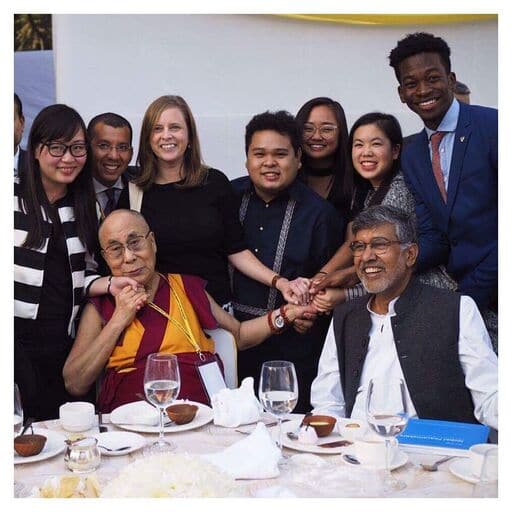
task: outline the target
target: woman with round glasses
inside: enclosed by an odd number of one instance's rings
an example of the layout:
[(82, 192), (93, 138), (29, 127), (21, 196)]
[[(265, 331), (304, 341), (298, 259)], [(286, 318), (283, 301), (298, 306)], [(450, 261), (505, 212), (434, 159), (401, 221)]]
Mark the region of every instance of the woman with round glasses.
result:
[(99, 278), (95, 271), (96, 265), (90, 255), (95, 247), (97, 221), (91, 174), (87, 161), (87, 137), (84, 122), (75, 110), (65, 105), (52, 105), (42, 110), (35, 118), (30, 132), (27, 153), (27, 169), (15, 183), (14, 220), (15, 247), (14, 251), (15, 379), (21, 390), (25, 414), (40, 420), (58, 417), (58, 406), (72, 398), (65, 391), (62, 375), (63, 365), (71, 347), (75, 320), (83, 293), (96, 294), (119, 291), (128, 284), (137, 284), (132, 279), (120, 278)]
[[(351, 164), (348, 171), (352, 178), (351, 209), (350, 218), (354, 219), (359, 212), (371, 206), (383, 204), (400, 208), (411, 216), (415, 217), (415, 203), (412, 195), (407, 188), (400, 170), (400, 157), (402, 145), (402, 134), (400, 125), (393, 115), (375, 112), (362, 115), (353, 125), (348, 138), (348, 147), (351, 152)], [(329, 311), (338, 303), (352, 299), (364, 293), (364, 288), (358, 282), (353, 263), (353, 255), (359, 255), (366, 250), (366, 245), (352, 239), (351, 221), (347, 228), (345, 242), (330, 260), (313, 279), (313, 293), (318, 292), (314, 300), (315, 306), (321, 311)], [(456, 289), (456, 282), (441, 267), (421, 275), (420, 278), (424, 283), (443, 288)], [(387, 251), (389, 246), (394, 243), (383, 239), (376, 239), (369, 244), (370, 249), (377, 257)]]
[(202, 162), (198, 135), (193, 115), (187, 103), (181, 96), (166, 95), (158, 98), (149, 105), (143, 119), (137, 161), (141, 174), (131, 186), (124, 190), (120, 197), (118, 208), (129, 208), (142, 212), (154, 234), (159, 248), (158, 257), (158, 269), (163, 272), (197, 275), (206, 280), (208, 293), (220, 304), (229, 309), (232, 298), (228, 270), (228, 262), (249, 277), (279, 289), (287, 299), (294, 300), (290, 290), (306, 295), (307, 285), (301, 281), (292, 284), (263, 265), (247, 248), (240, 223), (236, 199), (228, 179), (221, 171), (209, 167)]
[(348, 132), (344, 110), (340, 103), (326, 97), (317, 97), (306, 102), (299, 110), (295, 118), (303, 134), (302, 153), (302, 166), (300, 175), (309, 187), (333, 204), (340, 213), (346, 218), (349, 212), (351, 182), (347, 182), (347, 160), (346, 147)]

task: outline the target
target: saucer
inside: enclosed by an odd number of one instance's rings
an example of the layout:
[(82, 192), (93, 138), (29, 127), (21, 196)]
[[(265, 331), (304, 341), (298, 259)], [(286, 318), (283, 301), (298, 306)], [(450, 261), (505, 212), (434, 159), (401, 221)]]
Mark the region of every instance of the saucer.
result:
[(97, 440), (99, 445), (102, 445), (113, 450), (126, 446), (130, 446), (127, 449), (119, 451), (108, 451), (101, 447), (99, 448), (102, 455), (109, 456), (117, 456), (126, 455), (135, 451), (145, 446), (147, 440), (142, 436), (132, 432), (120, 432), (112, 431), (98, 434), (94, 436)]
[(471, 468), (471, 462), (469, 458), (461, 458), (455, 460), (450, 464), (449, 469), (452, 474), (461, 479), (469, 483), (473, 484), (477, 483), (479, 479), (472, 473)]
[[(401, 450), (397, 450), (394, 456), (392, 461), (391, 461), (389, 469), (392, 471), (400, 467), (401, 467), (407, 463), (409, 459), (407, 454)], [(361, 463), (359, 467), (363, 468), (375, 470), (380, 469), (385, 469), (383, 464), (383, 466), (366, 465)], [(357, 458), (354, 454), (350, 453), (348, 449), (342, 453), (352, 456), (352, 457)], [(352, 465), (351, 463), (347, 461), (342, 457), (343, 464)]]

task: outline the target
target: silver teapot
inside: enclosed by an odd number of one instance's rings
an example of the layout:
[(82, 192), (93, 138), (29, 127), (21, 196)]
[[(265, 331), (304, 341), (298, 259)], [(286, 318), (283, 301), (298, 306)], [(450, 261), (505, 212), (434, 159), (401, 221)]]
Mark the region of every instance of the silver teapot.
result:
[(66, 440), (66, 447), (64, 457), (64, 461), (67, 468), (74, 473), (88, 473), (94, 471), (99, 467), (101, 460), (101, 455), (98, 446), (98, 441), (93, 437), (85, 437), (74, 441)]

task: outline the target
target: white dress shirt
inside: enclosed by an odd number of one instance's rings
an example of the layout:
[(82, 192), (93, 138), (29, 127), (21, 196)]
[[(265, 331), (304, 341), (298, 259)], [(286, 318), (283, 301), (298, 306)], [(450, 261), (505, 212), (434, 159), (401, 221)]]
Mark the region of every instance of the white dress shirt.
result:
[(94, 189), (97, 201), (99, 202), (102, 211), (104, 211), (108, 201), (108, 196), (106, 192), (108, 188), (114, 188), (115, 192), (115, 200), (117, 205), (121, 193), (124, 188), (124, 184), (121, 177), (119, 177), (112, 187), (107, 187), (94, 178), (93, 179)]
[[(475, 406), (474, 413), (476, 420), (497, 430), (498, 427), (498, 364), (497, 357), (493, 350), (484, 322), (473, 300), (467, 296), (462, 296), (460, 303), (459, 359), (465, 376), (465, 385), (470, 391)], [(405, 380), (398, 358), (391, 325), (391, 317), (395, 315), (394, 306), (397, 298), (390, 303), (388, 313), (384, 315), (377, 314), (370, 310), (372, 326), (370, 330), (370, 339), (351, 418), (366, 419), (365, 406), (368, 383), (371, 378), (401, 378)], [(318, 374), (311, 386), (311, 402), (316, 412), (322, 412), (345, 418), (345, 401), (341, 385), (333, 324), (332, 320), (319, 361)], [(408, 391), (406, 391), (409, 412), (411, 417), (417, 416)], [(396, 401), (396, 397), (389, 396), (390, 400)], [(431, 397), (441, 401), (443, 397)]]
[(18, 176), (18, 170), (20, 151), (20, 146), (18, 145), (15, 153), (14, 154), (14, 175), (15, 177)]

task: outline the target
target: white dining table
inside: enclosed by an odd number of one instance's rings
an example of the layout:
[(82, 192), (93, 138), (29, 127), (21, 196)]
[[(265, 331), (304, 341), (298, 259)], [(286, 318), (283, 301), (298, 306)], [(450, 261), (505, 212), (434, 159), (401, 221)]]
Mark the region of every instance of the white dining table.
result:
[[(383, 496), (411, 498), (446, 497), (467, 498), (472, 496), (474, 485), (454, 476), (449, 469), (452, 460), (442, 464), (436, 472), (429, 472), (422, 469), (419, 463), (430, 463), (442, 457), (435, 448), (430, 449), (401, 446), (409, 457), (407, 463), (392, 472), (395, 477), (405, 482), (407, 486), (404, 490), (384, 495), (378, 484), (379, 472), (344, 463), (339, 455), (312, 455), (284, 448), (284, 455), (289, 456), (288, 463), (277, 478), (262, 480), (250, 480), (236, 481), (241, 494), (248, 497), (375, 497)], [(176, 453), (201, 454), (220, 452), (245, 436), (234, 429), (218, 427), (210, 423), (196, 429), (165, 435), (177, 445)], [(14, 466), (14, 496), (27, 497), (32, 489), (42, 486), (48, 478), (71, 473), (64, 465), (64, 452), (48, 459)], [(102, 456), (100, 467), (95, 471), (99, 482), (104, 484), (116, 476), (121, 469), (131, 462), (143, 456), (142, 449), (122, 456)], [(34, 426), (71, 435), (62, 428), (58, 419), (36, 423)], [(110, 423), (108, 414), (102, 416), (110, 431), (123, 430)], [(157, 434), (144, 434), (149, 443), (156, 440)], [(98, 432), (97, 426), (84, 434), (90, 435)], [(290, 419), (301, 418), (301, 415), (290, 414)], [(277, 427), (271, 427), (275, 437)]]

